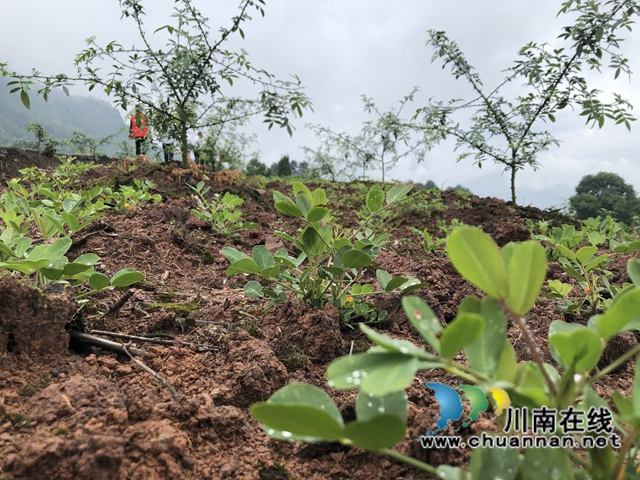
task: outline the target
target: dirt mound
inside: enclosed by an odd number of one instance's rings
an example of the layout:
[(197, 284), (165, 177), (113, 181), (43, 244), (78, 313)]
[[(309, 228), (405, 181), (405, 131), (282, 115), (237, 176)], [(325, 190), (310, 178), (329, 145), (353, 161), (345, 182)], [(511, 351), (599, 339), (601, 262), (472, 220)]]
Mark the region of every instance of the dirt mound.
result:
[(35, 360), (64, 353), (68, 347), (69, 339), (65, 329), (66, 324), (72, 320), (77, 308), (74, 296), (68, 291), (57, 294), (46, 295), (39, 290), (25, 285), (10, 275), (6, 275), (0, 278), (0, 355), (10, 352), (16, 355), (28, 355)]

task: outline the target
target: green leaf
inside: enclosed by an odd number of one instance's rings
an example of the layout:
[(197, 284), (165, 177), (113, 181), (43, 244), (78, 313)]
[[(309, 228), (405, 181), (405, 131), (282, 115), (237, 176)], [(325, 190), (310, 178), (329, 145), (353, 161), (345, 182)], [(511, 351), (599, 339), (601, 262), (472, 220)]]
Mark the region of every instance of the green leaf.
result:
[(323, 240), (320, 234), (312, 226), (308, 226), (302, 233), (301, 238), (301, 242), (302, 248), (305, 253), (310, 256), (316, 256), (322, 254), (326, 250), (327, 246)]
[(314, 206), (307, 214), (307, 220), (310, 222), (314, 222), (322, 220), (329, 213), (329, 209), (325, 207), (319, 206)]
[(384, 193), (382, 189), (378, 187), (372, 187), (367, 194), (366, 201), (367, 208), (373, 213), (374, 213), (381, 209), (383, 205), (385, 197)]
[(307, 187), (302, 183), (298, 181), (293, 181), (292, 183), (292, 187), (296, 196), (302, 192), (303, 194), (307, 196), (309, 200), (312, 200), (313, 198), (312, 194), (308, 187)]
[(399, 201), (403, 199), (410, 192), (414, 185), (397, 184), (390, 188), (387, 193), (386, 198), (387, 204), (391, 204)]
[(253, 247), (252, 255), (253, 259), (256, 263), (261, 271), (267, 268), (275, 266), (275, 262), (273, 257), (270, 251), (263, 245), (257, 245)]
[(640, 417), (640, 360), (640, 356), (636, 362), (635, 369), (635, 375), (633, 384), (632, 389), (632, 396), (634, 412), (637, 417)]
[(384, 414), (389, 414), (397, 416), (406, 422), (408, 413), (408, 405), (407, 396), (404, 391), (398, 391), (379, 397), (361, 390), (357, 396), (355, 406), (357, 420), (364, 420)]
[(634, 288), (624, 291), (618, 294), (611, 305), (608, 311), (601, 315), (596, 322), (597, 331), (603, 338), (609, 338), (624, 330), (625, 326), (632, 321), (640, 317), (640, 288)]
[(578, 372), (587, 372), (594, 368), (598, 361), (603, 350), (603, 345), (599, 335), (589, 328), (585, 326), (576, 324), (570, 324), (560, 321), (555, 321), (550, 324), (548, 338), (552, 353), (555, 359), (562, 365), (564, 369), (572, 369)]
[(401, 287), (408, 282), (409, 279), (406, 277), (396, 277), (391, 280), (390, 280), (385, 288), (385, 292), (390, 292), (397, 289)]
[(223, 247), (222, 252), (229, 261), (232, 264), (241, 259), (246, 258), (250, 258), (249, 256), (238, 250), (232, 247)]
[(569, 294), (572, 289), (572, 285), (570, 284), (566, 284), (558, 280), (549, 280), (548, 283), (549, 287), (563, 297)]
[(107, 276), (101, 273), (94, 273), (89, 277), (88, 282), (90, 287), (94, 290), (99, 291), (104, 289), (109, 286), (109, 280)]
[(427, 342), (436, 352), (440, 352), (440, 343), (436, 335), (443, 329), (436, 315), (430, 308), (421, 298), (414, 296), (407, 296), (402, 298), (402, 305), (405, 313), (413, 325)]
[(83, 264), (88, 265), (93, 265), (97, 262), (99, 261), (99, 257), (96, 255), (92, 253), (89, 253), (81, 255), (75, 259), (73, 263)]
[(383, 396), (393, 392), (402, 391), (412, 383), (415, 374), (421, 366), (418, 358), (412, 356), (391, 352), (378, 352), (374, 353), (362, 353), (340, 358), (334, 361), (328, 366), (326, 374), (329, 381), (329, 386), (341, 390), (358, 388), (377, 396)]
[(532, 240), (520, 244), (511, 256), (508, 269), (508, 289), (509, 293), (506, 303), (516, 314), (523, 315), (530, 310), (538, 296), (546, 275), (547, 265), (544, 249), (537, 241)]
[[(464, 351), (473, 369), (491, 378), (496, 374), (504, 346), (507, 339), (507, 319), (504, 311), (498, 301), (492, 298), (486, 297), (480, 302), (476, 297), (466, 297), (458, 310), (481, 315), (484, 320), (484, 328), (481, 334), (475, 342), (471, 343), (464, 347)], [(463, 307), (468, 299), (474, 299), (469, 301), (471, 304), (463, 310)], [(469, 308), (473, 305), (473, 309)]]
[(299, 383), (293, 383), (281, 388), (272, 395), (268, 401), (270, 403), (297, 403), (315, 406), (321, 408), (331, 415), (336, 422), (343, 425), (342, 415), (327, 393), (318, 387), (309, 384)]
[(507, 297), (507, 276), (504, 261), (497, 246), (490, 236), (475, 228), (469, 227), (459, 227), (449, 235), (447, 243), (447, 252), (455, 268), (468, 280), (492, 297), (503, 298)]
[(565, 449), (543, 448), (527, 448), (525, 451), (524, 460), (521, 471), (522, 473), (522, 480), (536, 480), (543, 479), (573, 480), (573, 471), (571, 461)]
[(380, 449), (392, 447), (404, 439), (406, 428), (405, 420), (395, 415), (383, 414), (364, 420), (358, 420), (347, 424), (344, 430), (344, 436), (352, 441), (355, 446), (368, 450), (375, 451), (379, 451)]
[(299, 207), (303, 214), (304, 218), (307, 218), (307, 216), (312, 207), (312, 202), (310, 198), (305, 194), (296, 195), (296, 205)]
[(29, 256), (29, 260), (36, 260), (46, 258), (52, 263), (66, 254), (72, 244), (72, 240), (66, 237), (64, 238), (60, 238), (56, 240), (51, 244), (39, 245), (33, 249)]
[(470, 474), (463, 469), (459, 467), (454, 467), (446, 465), (441, 465), (437, 467), (437, 474), (440, 479), (445, 480), (472, 480)]
[(391, 274), (390, 274), (386, 271), (381, 269), (377, 269), (376, 272), (376, 277), (382, 289), (385, 289), (388, 283), (392, 278)]
[(327, 199), (326, 194), (324, 190), (320, 188), (318, 188), (314, 190), (313, 195), (313, 205), (316, 206), (323, 206), (327, 204)]
[(93, 268), (91, 264), (86, 264), (74, 262), (72, 263), (67, 263), (65, 266), (64, 264), (63, 273), (66, 276), (73, 276), (87, 271)]
[(345, 252), (342, 258), (343, 265), (347, 268), (360, 268), (369, 266), (373, 262), (370, 256), (361, 250), (355, 248)]
[(495, 374), (493, 375), (493, 379), (497, 380), (506, 381), (512, 383), (515, 381), (517, 373), (517, 368), (518, 366), (514, 349), (510, 341), (507, 339), (504, 344)]
[(268, 279), (272, 278), (276, 276), (280, 273), (281, 267), (279, 264), (272, 267), (268, 267), (263, 269), (259, 272), (261, 276)]
[(629, 276), (631, 280), (636, 287), (640, 287), (640, 259), (636, 258), (633, 258), (628, 261), (627, 268)]
[(634, 407), (633, 400), (627, 397), (623, 394), (615, 390), (612, 394), (612, 399), (616, 407), (622, 416), (629, 416), (634, 415)]
[(20, 93), (21, 100), (24, 105), (27, 109), (30, 109), (30, 101), (28, 93), (24, 90), (21, 90), (21, 95)]
[(597, 251), (597, 246), (586, 246), (579, 249), (576, 253), (576, 258), (579, 264), (584, 265), (590, 260)]
[(451, 358), (466, 346), (476, 341), (480, 336), (484, 329), (484, 320), (481, 315), (470, 313), (459, 313), (455, 319), (445, 328), (440, 338), (441, 353), (444, 358)]
[(233, 263), (226, 271), (226, 275), (231, 276), (239, 273), (254, 274), (259, 273), (259, 268), (256, 262), (252, 258), (246, 257), (248, 258), (243, 258)]
[[(514, 448), (481, 448), (473, 450), (471, 457), (470, 468), (471, 478), (474, 480), (514, 480), (518, 474), (520, 462), (519, 450)], [(549, 477), (539, 477), (542, 478), (551, 478)]]
[(327, 412), (320, 407), (296, 403), (267, 403), (256, 403), (250, 407), (251, 414), (263, 424), (266, 432), (270, 435), (280, 439), (312, 441), (327, 440), (339, 440), (343, 434), (343, 426)]
[(134, 269), (130, 268), (125, 268), (115, 273), (111, 279), (111, 286), (116, 287), (122, 287), (129, 286), (142, 281), (145, 276), (140, 272)]
[(417, 357), (427, 361), (438, 361), (437, 357), (426, 352), (409, 341), (405, 340), (391, 338), (387, 335), (379, 333), (373, 329), (364, 324), (360, 324), (360, 330), (364, 333), (377, 345), (388, 351)]
[(298, 218), (303, 218), (303, 213), (301, 209), (296, 205), (292, 203), (279, 201), (274, 204), (274, 207), (279, 211), (287, 215), (292, 216)]
[(76, 231), (77, 230), (79, 226), (79, 222), (77, 218), (73, 215), (64, 211), (60, 213), (61, 217), (64, 221), (69, 227), (72, 231)]
[(0, 268), (6, 268), (12, 270), (18, 271), (27, 275), (32, 273), (40, 269), (45, 267), (50, 264), (49, 259), (40, 259), (36, 260), (26, 260), (18, 261), (0, 262)]
[(249, 297), (258, 297), (260, 298), (264, 296), (262, 286), (259, 282), (255, 281), (249, 281), (244, 287), (244, 294)]

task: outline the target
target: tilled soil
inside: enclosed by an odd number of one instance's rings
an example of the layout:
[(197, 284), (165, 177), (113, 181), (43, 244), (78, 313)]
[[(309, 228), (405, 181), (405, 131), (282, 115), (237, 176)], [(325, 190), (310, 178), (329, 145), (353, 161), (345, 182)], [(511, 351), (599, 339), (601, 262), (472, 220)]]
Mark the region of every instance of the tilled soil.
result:
[[(244, 297), (241, 287), (253, 277), (226, 277), (227, 262), (220, 249), (228, 244), (248, 253), (255, 244), (277, 249), (284, 245), (273, 231), (294, 232), (300, 223), (273, 210), (271, 190), (289, 193), (289, 186), (276, 182), (263, 189), (209, 182), (214, 192), (230, 191), (244, 197), (243, 219), (260, 224), (231, 241), (218, 239), (189, 210), (195, 205), (184, 185), (158, 167), (125, 175), (114, 164), (86, 172), (82, 179), (86, 184), (116, 182), (146, 175), (155, 182), (164, 202), (118, 214), (111, 211), (75, 236), (69, 259), (90, 251), (102, 257), (98, 268), (110, 275), (125, 267), (137, 268), (147, 276), (116, 315), (104, 314), (125, 292), (110, 291), (94, 294), (90, 302), (79, 309), (70, 291), (42, 293), (7, 275), (0, 282), (0, 401), (0, 479), (299, 479), (427, 479), (423, 472), (383, 456), (334, 444), (311, 445), (282, 443), (269, 438), (247, 409), (251, 404), (265, 400), (278, 389), (291, 382), (308, 382), (326, 389), (347, 417), (353, 414), (354, 392), (337, 391), (326, 386), (325, 369), (332, 360), (371, 345), (359, 331), (341, 326), (336, 308), (330, 305), (320, 312), (293, 300), (264, 311), (265, 300)], [(471, 225), (480, 225), (501, 245), (530, 238), (523, 220), (559, 217), (538, 210), (512, 207), (500, 200), (471, 196), (468, 203), (452, 192), (444, 192), (441, 200), (448, 208), (430, 215), (405, 214), (393, 234), (394, 242), (376, 261), (393, 275), (412, 275), (429, 284), (415, 293), (424, 299), (444, 323), (452, 321), (464, 296), (481, 293), (462, 278), (443, 254), (426, 254), (408, 226), (435, 229), (437, 219), (457, 219)], [(407, 435), (397, 449), (431, 464), (466, 465), (470, 451), (423, 450), (416, 439), (434, 426), (440, 407), (423, 384), (430, 380), (458, 386), (460, 380), (438, 370), (419, 373), (407, 392), (410, 404)], [(127, 357), (89, 346), (70, 344), (65, 328), (84, 331), (101, 330), (133, 335), (160, 333), (175, 335), (173, 345), (132, 344), (146, 352), (140, 360), (164, 377), (178, 393), (176, 402), (167, 388)], [(403, 314), (399, 294), (372, 297), (378, 308), (388, 310), (389, 320), (375, 328), (426, 347)], [(551, 362), (546, 335), (551, 320), (583, 321), (559, 314), (557, 302), (541, 298), (527, 317), (546, 361)], [(633, 376), (633, 362), (595, 384), (599, 394), (629, 393)], [(332, 207), (343, 210), (339, 221), (348, 228), (357, 220), (349, 203), (337, 204), (337, 196), (356, 194), (348, 184), (330, 195)], [(460, 433), (465, 436), (499, 429), (488, 412)], [(634, 334), (625, 334), (607, 350), (608, 362), (637, 343)], [(515, 326), (508, 330), (520, 362), (532, 357)], [(621, 256), (611, 267), (617, 285), (627, 280), (625, 267), (629, 256)], [(550, 264), (548, 277), (569, 281), (556, 264)]]

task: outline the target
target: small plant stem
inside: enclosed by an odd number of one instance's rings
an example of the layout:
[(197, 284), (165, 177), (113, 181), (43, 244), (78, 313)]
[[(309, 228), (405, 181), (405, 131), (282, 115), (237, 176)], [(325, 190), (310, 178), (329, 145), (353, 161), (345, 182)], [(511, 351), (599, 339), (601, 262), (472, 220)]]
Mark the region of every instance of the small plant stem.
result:
[(622, 365), (631, 358), (640, 352), (640, 344), (639, 344), (621, 356), (615, 361), (610, 364), (595, 375), (589, 380), (591, 384), (597, 381), (617, 368)]
[(445, 365), (443, 369), (447, 372), (457, 376), (475, 384), (479, 383), (479, 380), (473, 376), (457, 368), (453, 365)]
[(549, 387), (550, 391), (554, 397), (557, 396), (557, 389), (551, 378), (545, 368), (544, 363), (540, 355), (538, 347), (522, 316), (512, 311), (502, 299), (501, 303), (503, 307), (515, 320), (532, 354), (534, 360), (540, 369)]
[(425, 463), (413, 458), (409, 456), (404, 455), (396, 451), (391, 449), (386, 448), (379, 451), (395, 459), (406, 463), (431, 474), (438, 476), (437, 469)]
[(616, 464), (614, 468), (614, 476), (611, 480), (622, 480), (624, 477), (625, 462), (625, 458), (633, 445), (633, 443), (637, 438), (640, 434), (640, 428), (635, 427), (629, 434), (623, 443), (621, 448), (618, 454), (618, 458)]
[(486, 376), (474, 370), (459, 363), (455, 362), (453, 362), (454, 365), (457, 369), (472, 375), (478, 379), (484, 381), (489, 381), (489, 377)]
[(567, 449), (565, 450), (568, 454), (573, 460), (576, 463), (586, 470), (589, 470), (590, 466), (588, 462), (584, 461), (578, 454), (571, 450)]

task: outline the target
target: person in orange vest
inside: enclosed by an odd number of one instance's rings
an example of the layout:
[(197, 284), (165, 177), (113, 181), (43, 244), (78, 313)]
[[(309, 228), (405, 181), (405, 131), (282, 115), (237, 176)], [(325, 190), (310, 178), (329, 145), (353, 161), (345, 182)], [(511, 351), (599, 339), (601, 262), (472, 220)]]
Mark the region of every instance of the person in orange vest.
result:
[(143, 142), (149, 137), (149, 130), (147, 124), (147, 120), (139, 106), (137, 109), (137, 113), (131, 115), (130, 120), (130, 132), (129, 137), (135, 140), (136, 150), (136, 156), (141, 154)]

